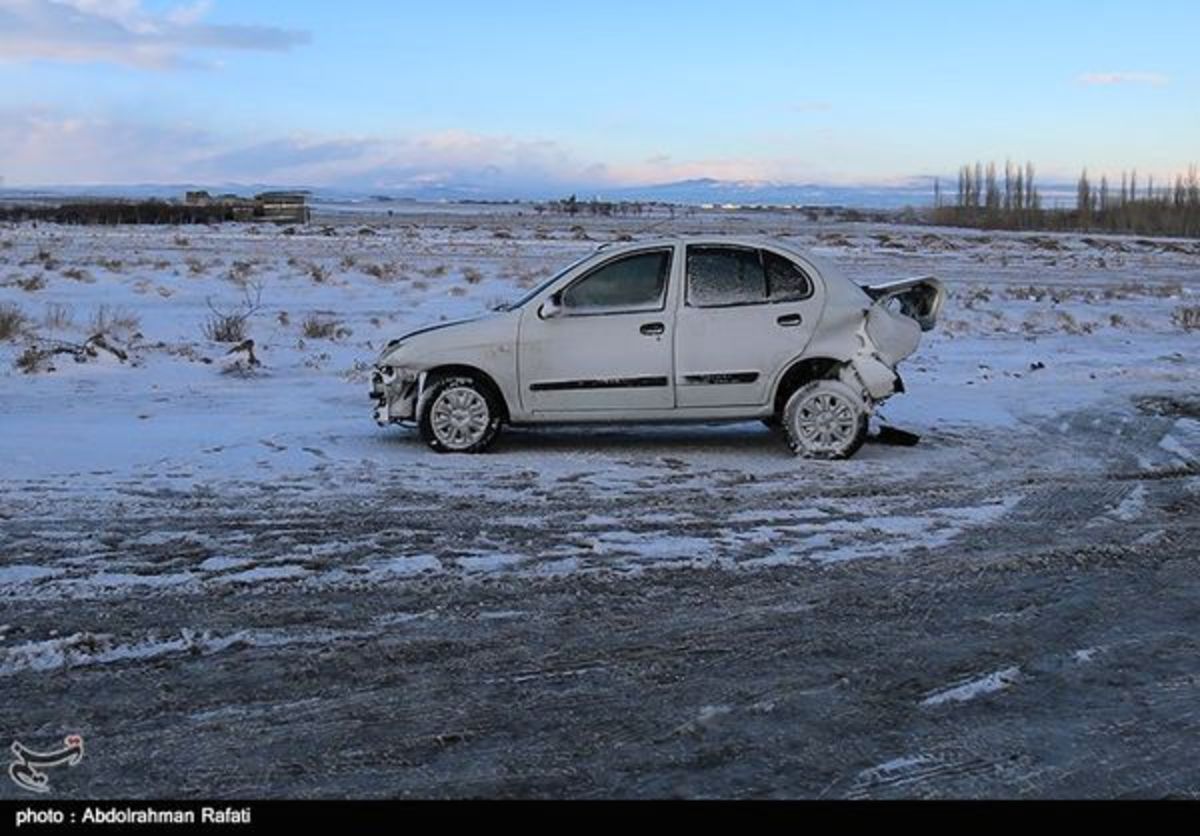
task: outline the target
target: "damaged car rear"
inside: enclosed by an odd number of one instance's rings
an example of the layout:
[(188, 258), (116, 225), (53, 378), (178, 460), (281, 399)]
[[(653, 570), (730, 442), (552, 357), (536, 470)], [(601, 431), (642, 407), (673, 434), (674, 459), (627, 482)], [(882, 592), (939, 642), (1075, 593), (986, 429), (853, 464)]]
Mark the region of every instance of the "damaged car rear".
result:
[(481, 452), (490, 446), (504, 424), (598, 423), (762, 420), (782, 427), (791, 450), (805, 457), (833, 459), (851, 457), (866, 439), (869, 417), (881, 402), (904, 389), (897, 367), (917, 349), (922, 333), (935, 327), (945, 296), (943, 285), (931, 276), (859, 287), (832, 265), (773, 240), (689, 236), (606, 247), (573, 264), (519, 300), (481, 317), (417, 330), (391, 341), (376, 362), (371, 388), (376, 423), (410, 425), (438, 452)]

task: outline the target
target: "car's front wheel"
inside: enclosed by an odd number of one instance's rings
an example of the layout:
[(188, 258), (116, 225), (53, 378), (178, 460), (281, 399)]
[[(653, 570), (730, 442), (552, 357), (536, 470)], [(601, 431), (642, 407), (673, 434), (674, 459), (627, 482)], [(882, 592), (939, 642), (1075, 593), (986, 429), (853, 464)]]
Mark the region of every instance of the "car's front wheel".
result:
[(445, 452), (478, 453), (487, 449), (499, 433), (501, 422), (501, 407), (491, 389), (472, 377), (455, 375), (436, 379), (426, 385), (417, 406), (418, 426), (421, 437), (434, 451)]
[(845, 459), (853, 455), (864, 443), (868, 429), (868, 413), (862, 399), (846, 384), (833, 380), (817, 380), (802, 386), (788, 399), (783, 412), (783, 423), (790, 446), (795, 453), (808, 458), (827, 459)]

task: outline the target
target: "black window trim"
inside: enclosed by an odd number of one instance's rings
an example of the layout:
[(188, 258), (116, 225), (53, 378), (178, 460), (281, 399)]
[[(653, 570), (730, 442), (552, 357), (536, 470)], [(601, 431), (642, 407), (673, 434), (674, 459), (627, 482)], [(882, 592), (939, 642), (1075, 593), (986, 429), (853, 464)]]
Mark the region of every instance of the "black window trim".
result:
[(604, 261), (572, 280), (564, 287), (553, 293), (562, 299), (572, 287), (592, 276), (596, 272), (612, 264), (625, 259), (655, 253), (666, 253), (668, 257), (666, 273), (666, 280), (660, 304), (657, 308), (616, 309), (603, 311), (574, 313), (564, 305), (562, 309), (562, 318), (660, 313), (665, 311), (670, 292), (672, 267), (676, 248), (672, 245), (650, 247), (622, 253)]
[[(771, 249), (740, 244), (730, 244), (713, 243), (709, 244), (687, 244), (684, 256), (684, 303), (686, 307), (702, 310), (795, 303), (811, 299), (815, 292), (814, 282), (809, 272), (791, 258)], [(690, 272), (688, 268), (688, 259), (693, 248), (698, 249), (720, 249), (750, 251), (758, 254), (763, 271), (767, 297), (761, 301), (737, 302), (707, 305), (693, 304), (690, 297)], [(763, 253), (769, 253), (786, 260), (800, 271), (807, 283), (807, 294), (788, 299), (772, 299), (770, 278), (763, 257)]]

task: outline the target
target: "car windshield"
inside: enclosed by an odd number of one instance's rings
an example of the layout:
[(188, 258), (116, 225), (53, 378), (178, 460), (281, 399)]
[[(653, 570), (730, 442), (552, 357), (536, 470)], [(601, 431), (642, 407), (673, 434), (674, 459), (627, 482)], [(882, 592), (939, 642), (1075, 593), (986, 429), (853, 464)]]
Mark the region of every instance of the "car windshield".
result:
[(537, 286), (515, 302), (498, 305), (492, 310), (499, 311), (509, 311), (517, 309), (523, 306), (565, 275), (586, 260), (592, 257), (595, 253), (590, 253), (573, 262)]

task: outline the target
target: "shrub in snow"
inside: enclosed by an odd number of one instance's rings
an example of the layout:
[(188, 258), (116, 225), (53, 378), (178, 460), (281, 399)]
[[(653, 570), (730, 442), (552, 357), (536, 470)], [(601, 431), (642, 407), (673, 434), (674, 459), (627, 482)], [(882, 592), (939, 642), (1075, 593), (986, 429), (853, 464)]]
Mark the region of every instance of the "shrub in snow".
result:
[(11, 303), (0, 304), (0, 341), (12, 340), (22, 334), (27, 323), (26, 316), (19, 306)]
[(248, 320), (260, 309), (263, 286), (260, 282), (250, 282), (243, 290), (243, 299), (239, 308), (231, 310), (216, 307), (209, 298), (205, 300), (211, 312), (202, 327), (204, 336), (211, 341), (225, 343), (241, 343), (247, 339)]
[(305, 337), (311, 339), (337, 339), (351, 334), (350, 330), (342, 325), (337, 319), (319, 314), (310, 314), (302, 321), (302, 332)]
[(1200, 330), (1200, 306), (1179, 306), (1173, 313), (1173, 320), (1177, 326), (1187, 331)]

